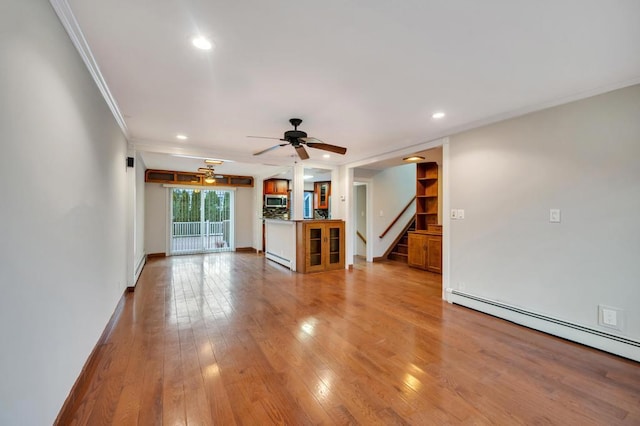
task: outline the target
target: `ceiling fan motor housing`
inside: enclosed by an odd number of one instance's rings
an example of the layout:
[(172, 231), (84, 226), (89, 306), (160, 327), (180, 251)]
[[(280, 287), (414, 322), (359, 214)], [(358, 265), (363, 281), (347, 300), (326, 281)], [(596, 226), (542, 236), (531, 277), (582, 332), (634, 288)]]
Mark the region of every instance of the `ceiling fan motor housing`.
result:
[(285, 140), (295, 145), (301, 143), (297, 140), (300, 138), (305, 138), (307, 137), (307, 133), (302, 131), (294, 130), (289, 130), (284, 133), (284, 140)]

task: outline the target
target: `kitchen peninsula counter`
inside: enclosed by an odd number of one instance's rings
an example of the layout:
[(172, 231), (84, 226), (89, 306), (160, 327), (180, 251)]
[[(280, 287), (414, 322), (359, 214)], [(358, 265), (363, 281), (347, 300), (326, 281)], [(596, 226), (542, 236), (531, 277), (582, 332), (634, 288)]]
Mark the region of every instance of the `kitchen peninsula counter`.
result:
[(314, 219), (298, 220), (264, 219), (265, 227), (265, 257), (291, 269), (302, 273), (344, 268), (344, 221), (335, 219)]

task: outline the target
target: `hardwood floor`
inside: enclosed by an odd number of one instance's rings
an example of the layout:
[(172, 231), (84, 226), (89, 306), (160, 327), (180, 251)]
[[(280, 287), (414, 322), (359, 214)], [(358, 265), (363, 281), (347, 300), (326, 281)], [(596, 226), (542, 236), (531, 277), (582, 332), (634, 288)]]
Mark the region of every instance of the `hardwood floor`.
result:
[(440, 276), (415, 270), (394, 262), (355, 265), (353, 270), (304, 275), (295, 273), (252, 253), (220, 253), (149, 260), (134, 293), (127, 294), (123, 312), (105, 344), (99, 348), (96, 367), (86, 390), (59, 419), (60, 424), (97, 425), (201, 425), (416, 424), (544, 424), (583, 425), (640, 424), (640, 364), (531, 330), (441, 301)]

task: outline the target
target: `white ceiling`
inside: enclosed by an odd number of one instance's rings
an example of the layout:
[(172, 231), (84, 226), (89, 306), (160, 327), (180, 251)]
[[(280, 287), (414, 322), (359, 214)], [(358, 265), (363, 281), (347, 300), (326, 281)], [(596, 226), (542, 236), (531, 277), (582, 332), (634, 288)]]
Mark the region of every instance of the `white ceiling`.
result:
[[(290, 166), (295, 160), (293, 147), (283, 147), (256, 158), (252, 153), (276, 144), (276, 140), (246, 138), (250, 135), (281, 137), (291, 117), (303, 118), (302, 130), (322, 141), (349, 148), (345, 157), (333, 153), (328, 161), (321, 156), (326, 152), (309, 148), (310, 164), (329, 167), (376, 157), (388, 152), (422, 144), (457, 131), (529, 111), (640, 82), (640, 0), (455, 1), (405, 0), (398, 2), (375, 0), (328, 0), (312, 2), (296, 0), (245, 1), (187, 0), (67, 0), (125, 121), (129, 139), (143, 154), (147, 168), (195, 169), (202, 160), (189, 161), (164, 154), (171, 152), (236, 161), (215, 170), (220, 173), (260, 175), (280, 170), (263, 164)], [(197, 33), (211, 37), (216, 47), (209, 52), (193, 49), (189, 39)], [(448, 115), (440, 121), (431, 118), (431, 113), (442, 110)], [(190, 136), (186, 142), (175, 140), (178, 132)]]

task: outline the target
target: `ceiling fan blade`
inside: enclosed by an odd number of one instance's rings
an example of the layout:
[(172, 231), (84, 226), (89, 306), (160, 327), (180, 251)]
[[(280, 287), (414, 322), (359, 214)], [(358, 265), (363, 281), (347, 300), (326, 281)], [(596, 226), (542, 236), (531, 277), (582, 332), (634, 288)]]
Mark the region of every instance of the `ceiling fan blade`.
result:
[(259, 155), (263, 154), (267, 152), (286, 145), (289, 143), (285, 143), (283, 144), (278, 144), (264, 150), (255, 153), (252, 155)]
[(245, 137), (252, 138), (259, 138), (266, 139), (283, 140), (284, 142), (284, 139), (276, 137), (272, 137), (256, 136), (247, 136)]
[(336, 153), (341, 154), (345, 154), (347, 150), (346, 148), (321, 142), (307, 142), (306, 145), (312, 148), (319, 149)]
[(299, 157), (303, 160), (305, 160), (309, 158), (309, 156), (306, 150), (302, 145), (297, 145), (299, 146), (295, 146), (296, 151)]
[(303, 137), (298, 139), (302, 141), (305, 143), (313, 142), (314, 143), (322, 143), (324, 142), (314, 137)]

